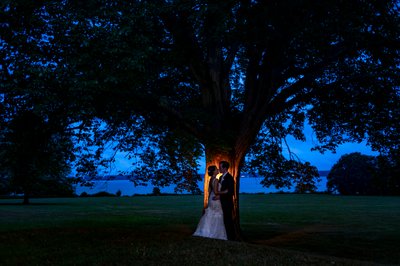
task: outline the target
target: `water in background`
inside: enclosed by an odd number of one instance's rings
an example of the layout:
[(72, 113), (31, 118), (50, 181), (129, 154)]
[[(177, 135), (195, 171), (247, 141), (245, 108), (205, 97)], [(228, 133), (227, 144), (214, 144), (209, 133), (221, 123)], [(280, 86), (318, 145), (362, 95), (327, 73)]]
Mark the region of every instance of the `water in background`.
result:
[[(93, 194), (104, 191), (112, 194), (116, 194), (119, 190), (122, 196), (131, 196), (137, 194), (152, 194), (154, 186), (150, 185), (146, 186), (134, 186), (132, 182), (128, 180), (110, 180), (106, 181), (102, 180), (93, 181), (93, 187), (88, 187), (77, 185), (75, 189), (76, 194), (80, 195), (84, 192), (88, 194)], [(240, 193), (266, 193), (289, 192), (293, 192), (295, 188), (289, 189), (264, 188), (259, 182), (263, 179), (259, 177), (241, 177), (240, 182)], [(321, 181), (317, 185), (317, 191), (322, 192), (326, 191), (326, 176), (320, 176)], [(171, 186), (160, 188), (161, 193), (175, 193), (174, 191), (175, 185), (171, 185)], [(199, 188), (203, 191), (204, 181), (198, 183)]]

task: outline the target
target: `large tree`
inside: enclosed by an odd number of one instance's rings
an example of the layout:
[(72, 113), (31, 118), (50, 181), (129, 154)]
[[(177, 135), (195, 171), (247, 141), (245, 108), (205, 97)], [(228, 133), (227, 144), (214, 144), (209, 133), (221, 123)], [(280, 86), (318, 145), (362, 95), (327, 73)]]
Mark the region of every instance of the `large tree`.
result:
[(335, 164), (330, 171), (327, 177), (328, 182), (327, 183), (328, 192), (333, 193), (339, 193), (343, 195), (399, 195), (400, 176), (399, 175), (399, 166), (396, 159), (386, 156), (377, 156), (377, 157), (365, 155), (358, 152), (343, 155)]
[[(109, 135), (102, 131), (99, 137), (112, 136), (113, 140), (122, 140), (117, 148), (132, 152), (139, 146), (146, 146), (141, 166), (149, 165), (153, 170), (150, 174), (140, 173), (158, 181), (170, 178), (166, 176), (171, 170), (193, 182), (192, 170), (196, 167), (195, 159), (204, 151), (207, 165), (216, 164), (221, 160), (229, 161), (236, 185), (235, 202), (235, 220), (239, 229), (238, 197), (241, 171), (245, 168), (265, 177), (263, 185), (289, 186), (294, 182), (304, 184), (298, 187), (312, 187), (316, 169), (291, 155), (285, 157), (285, 138), (290, 135), (300, 140), (306, 140), (302, 130), (306, 121), (314, 130), (318, 143), (315, 148), (323, 152), (344, 142), (366, 140), (371, 147), (382, 152), (398, 149), (399, 119), (399, 72), (400, 54), (399, 3), (393, 0), (369, 1), (356, 0), (286, 1), (96, 1), (38, 1), (24, 6), (20, 1), (4, 3), (2, 12), (18, 26), (15, 31), (12, 22), (1, 28), (12, 37), (2, 38), (2, 70), (9, 69), (3, 79), (8, 81), (18, 74), (23, 75), (17, 67), (36, 59), (21, 57), (21, 53), (6, 53), (4, 47), (14, 51), (23, 50), (27, 55), (56, 54), (49, 61), (57, 71), (61, 71), (64, 83), (58, 95), (80, 95), (79, 99), (62, 102), (75, 108), (68, 109), (70, 116), (81, 122), (82, 128), (95, 117), (101, 118), (112, 130)], [(37, 45), (48, 49), (34, 49), (35, 54), (22, 49), (24, 42), (31, 44), (34, 39)], [(22, 34), (47, 37), (48, 41), (40, 44), (40, 38), (20, 39)], [(45, 24), (38, 28), (30, 25), (44, 20)], [(207, 204), (208, 185), (205, 181), (205, 204)], [(167, 181), (179, 182), (179, 177)], [(21, 58), (17, 63), (13, 58)]]
[(71, 145), (70, 139), (64, 139), (63, 135), (54, 133), (51, 127), (37, 115), (30, 111), (24, 111), (16, 115), (9, 123), (7, 132), (0, 139), (0, 146), (2, 150), (0, 154), (0, 172), (2, 172), (4, 180), (8, 181), (11, 191), (16, 192), (24, 193), (23, 203), (28, 204), (32, 195), (41, 195), (39, 190), (44, 191), (46, 184), (57, 185), (61, 188), (61, 183), (65, 183), (66, 174), (69, 172), (70, 168), (69, 162), (72, 155), (66, 147)]
[(354, 153), (343, 155), (330, 171), (327, 177), (327, 187), (329, 192), (334, 193), (339, 193), (343, 195), (369, 195), (378, 194), (379, 189), (378, 184), (374, 184), (373, 179), (378, 172), (378, 169), (375, 157), (366, 155), (357, 152)]

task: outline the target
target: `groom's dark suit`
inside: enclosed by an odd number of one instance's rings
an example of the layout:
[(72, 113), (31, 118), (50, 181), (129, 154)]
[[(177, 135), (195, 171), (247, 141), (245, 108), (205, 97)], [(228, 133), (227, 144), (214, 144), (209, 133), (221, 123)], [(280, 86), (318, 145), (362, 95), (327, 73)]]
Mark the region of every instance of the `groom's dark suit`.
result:
[(228, 239), (229, 240), (234, 240), (235, 238), (235, 232), (233, 220), (233, 211), (234, 203), (233, 205), (234, 185), (234, 180), (231, 174), (227, 173), (226, 173), (221, 183), (221, 191), (228, 190), (228, 194), (222, 194), (220, 195), (220, 199), (223, 211), (224, 221), (226, 231)]

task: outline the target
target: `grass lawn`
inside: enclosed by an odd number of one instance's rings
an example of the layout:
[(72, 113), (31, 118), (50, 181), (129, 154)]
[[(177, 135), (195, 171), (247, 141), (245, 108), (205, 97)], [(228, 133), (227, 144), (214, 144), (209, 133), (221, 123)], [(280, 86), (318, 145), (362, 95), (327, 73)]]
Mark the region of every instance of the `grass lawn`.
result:
[(207, 265), (337, 265), (400, 264), (400, 197), (352, 197), (321, 195), (274, 195), (241, 195), (240, 200), (242, 230), (245, 238), (245, 242), (233, 242), (191, 237), (201, 215), (202, 196), (168, 196), (152, 197), (146, 196), (103, 198), (33, 199), (30, 206), (20, 205), (21, 200), (0, 199), (0, 265)]

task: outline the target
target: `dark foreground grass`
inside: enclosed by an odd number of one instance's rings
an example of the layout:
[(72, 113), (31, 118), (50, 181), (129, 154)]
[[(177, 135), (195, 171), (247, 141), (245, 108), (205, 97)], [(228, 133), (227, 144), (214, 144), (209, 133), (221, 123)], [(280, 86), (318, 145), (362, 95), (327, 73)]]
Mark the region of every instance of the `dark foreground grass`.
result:
[(241, 195), (241, 219), (245, 242), (233, 242), (191, 237), (200, 216), (202, 201), (202, 196), (129, 197), (111, 198), (35, 199), (31, 206), (23, 206), (16, 200), (0, 200), (0, 265), (209, 265), (339, 265), (400, 264), (400, 197), (344, 197), (321, 195)]

